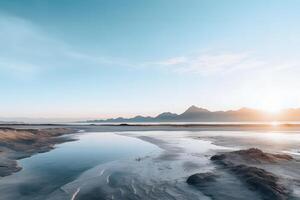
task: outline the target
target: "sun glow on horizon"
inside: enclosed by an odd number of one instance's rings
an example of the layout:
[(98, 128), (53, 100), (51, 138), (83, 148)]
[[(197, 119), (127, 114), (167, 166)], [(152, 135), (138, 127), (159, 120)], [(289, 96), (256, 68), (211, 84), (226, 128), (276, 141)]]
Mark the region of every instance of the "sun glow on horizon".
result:
[(279, 114), (281, 112), (282, 108), (280, 107), (271, 107), (263, 109), (265, 112), (272, 114)]
[(273, 121), (272, 123), (271, 121), (271, 125), (274, 127), (276, 127), (280, 125), (281, 124), (277, 121)]
[(268, 87), (263, 90), (266, 91), (260, 94), (265, 94), (261, 97), (257, 99), (260, 99), (260, 102), (256, 102), (260, 104), (258, 107), (261, 110), (270, 114), (277, 114), (281, 112), (284, 108), (283, 102), (284, 102), (283, 96), (285, 96), (275, 89), (271, 87)]
[(274, 115), (279, 114), (284, 108), (281, 106), (273, 104), (269, 104), (265, 105), (257, 107), (257, 109), (269, 114)]

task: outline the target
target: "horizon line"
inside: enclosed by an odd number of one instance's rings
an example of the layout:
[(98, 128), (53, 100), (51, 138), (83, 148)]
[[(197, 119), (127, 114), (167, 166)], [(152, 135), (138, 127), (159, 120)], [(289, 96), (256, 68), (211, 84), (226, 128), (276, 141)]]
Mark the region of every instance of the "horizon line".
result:
[(153, 115), (138, 114), (134, 114), (130, 116), (126, 117), (119, 116), (113, 117), (100, 117), (102, 116), (96, 117), (98, 116), (92, 117), (53, 117), (55, 116), (37, 117), (22, 116), (12, 117), (8, 117), (0, 116), (0, 123), (1, 121), (5, 122), (23, 120), (56, 120), (54, 121), (61, 120), (104, 120), (115, 119), (119, 118), (128, 119), (133, 118), (138, 116), (147, 117), (156, 117), (164, 113), (170, 113), (179, 115), (183, 113), (192, 107), (195, 107), (199, 109), (204, 109), (208, 111), (209, 112), (222, 112), (239, 111), (245, 109), (253, 110), (274, 115), (279, 114), (283, 111), (290, 110), (295, 110), (300, 109), (300, 107), (290, 107), (282, 108), (278, 110), (275, 112), (266, 110), (266, 109), (250, 107), (245, 106), (235, 109), (213, 110), (202, 107), (196, 106), (195, 104), (190, 106), (182, 112), (178, 113), (170, 111), (162, 111), (157, 114)]

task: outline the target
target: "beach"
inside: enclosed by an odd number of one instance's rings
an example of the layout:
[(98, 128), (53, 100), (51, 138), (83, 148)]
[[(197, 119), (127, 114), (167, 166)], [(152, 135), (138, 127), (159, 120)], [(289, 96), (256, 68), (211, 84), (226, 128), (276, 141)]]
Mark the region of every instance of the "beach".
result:
[(16, 159), (17, 160), (24, 158), (29, 157), (35, 154), (49, 151), (55, 147), (53, 145), (73, 140), (71, 138), (63, 137), (59, 137), (68, 134), (75, 133), (76, 131), (71, 129), (65, 128), (59, 128), (37, 129), (39, 128), (31, 129), (22, 129), (8, 128), (0, 127), (0, 176), (4, 177), (22, 169), (17, 163)]
[[(26, 128), (43, 128), (57, 130), (65, 129), (76, 130), (76, 134), (57, 134), (58, 138), (69, 138), (66, 140), (55, 143), (45, 144), (46, 153), (38, 154), (37, 150), (27, 158), (17, 161), (22, 170), (12, 171), (12, 175), (0, 178), (0, 194), (8, 200), (21, 199), (104, 199), (226, 199), (299, 199), (300, 164), (299, 142), (300, 134), (296, 125), (288, 126), (250, 125), (246, 127), (239, 125), (223, 126), (184, 125), (126, 126), (60, 125), (33, 125)], [(41, 182), (42, 177), (47, 183)], [(25, 127), (18, 126), (18, 130)], [(263, 186), (256, 183), (263, 182)]]

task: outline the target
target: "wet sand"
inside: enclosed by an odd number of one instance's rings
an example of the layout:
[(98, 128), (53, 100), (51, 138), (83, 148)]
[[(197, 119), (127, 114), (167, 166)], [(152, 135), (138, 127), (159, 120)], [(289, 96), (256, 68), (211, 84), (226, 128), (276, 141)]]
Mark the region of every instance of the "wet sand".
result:
[[(215, 144), (218, 139), (212, 141), (208, 140), (209, 131), (201, 137), (201, 133), (153, 131), (154, 132), (120, 132), (119, 134), (137, 138), (155, 144), (163, 151), (130, 160), (124, 160), (100, 165), (88, 171), (75, 181), (68, 184), (63, 187), (65, 193), (75, 195), (74, 199), (150, 199), (189, 199), (244, 200), (299, 199), (299, 189), (300, 171), (299, 156), (293, 156), (292, 160), (290, 155), (281, 158), (289, 158), (281, 161), (256, 163), (246, 162), (239, 158), (234, 161), (241, 163), (235, 165), (230, 168), (222, 166), (211, 160), (214, 155), (218, 155), (226, 152), (230, 153), (240, 149), (246, 149), (248, 145), (238, 144), (236, 148), (229, 132), (219, 133), (223, 146)], [(196, 187), (187, 183), (188, 177), (198, 173), (211, 173), (217, 176), (216, 181), (203, 187)], [(280, 146), (270, 149), (268, 144), (264, 148), (262, 144), (265, 138), (261, 137), (261, 148), (267, 151), (264, 155), (271, 159), (274, 153), (282, 153), (284, 151)], [(288, 140), (288, 136), (280, 140), (286, 149), (288, 145), (297, 144), (297, 141)], [(273, 186), (275, 191), (282, 189), (278, 194), (272, 190), (264, 189)], [(231, 133), (236, 137), (247, 132), (240, 133)], [(251, 181), (255, 176), (259, 177), (252, 182), (248, 183), (248, 177)], [(257, 182), (261, 182), (262, 186), (256, 187)], [(278, 141), (270, 141), (274, 145), (278, 144)], [(246, 137), (244, 143), (251, 139)], [(258, 134), (267, 134), (263, 132)]]
[[(165, 125), (161, 126), (154, 125), (148, 126), (116, 126), (89, 126), (67, 125), (70, 127), (83, 130), (87, 132), (112, 132), (124, 136), (136, 138), (155, 145), (161, 150), (144, 155), (101, 164), (86, 171), (74, 180), (62, 186), (50, 194), (44, 199), (70, 199), (74, 200), (89, 199), (120, 199), (124, 200), (139, 199), (187, 199), (205, 199), (229, 200), (233, 199), (252, 200), (275, 199), (264, 194), (270, 192), (256, 188), (247, 181), (249, 174), (253, 175), (262, 174), (263, 185), (274, 184), (279, 188), (283, 188), (277, 199), (300, 199), (300, 145), (300, 132), (297, 125), (288, 126), (284, 125), (275, 126), (265, 125), (251, 125), (244, 127), (232, 125), (228, 126), (219, 125), (215, 126), (190, 126), (186, 125), (182, 126)], [(213, 156), (254, 148), (260, 148), (266, 155), (281, 154), (287, 154), (293, 158), (282, 162), (267, 162), (257, 163), (245, 162), (239, 158), (233, 166), (225, 167), (211, 159)], [(208, 174), (213, 174), (213, 181), (203, 187), (196, 187), (186, 182), (194, 174)], [(275, 182), (263, 182), (269, 178)], [(65, 126), (56, 124), (56, 128)], [(44, 125), (45, 129), (50, 126)]]
[(74, 133), (74, 130), (67, 128), (59, 128), (37, 129), (24, 129), (4, 128), (0, 128), (0, 177), (7, 176), (18, 171), (22, 169), (20, 166), (18, 166), (17, 160), (24, 158), (29, 157), (37, 153), (41, 153), (46, 152), (54, 148), (54, 145), (72, 140), (71, 138), (63, 137), (59, 137), (67, 134)]

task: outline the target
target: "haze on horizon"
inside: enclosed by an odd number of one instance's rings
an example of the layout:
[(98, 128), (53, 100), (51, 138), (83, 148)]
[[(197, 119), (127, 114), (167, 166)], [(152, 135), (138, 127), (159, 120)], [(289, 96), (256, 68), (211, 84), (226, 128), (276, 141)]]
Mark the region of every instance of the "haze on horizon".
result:
[(0, 117), (13, 118), (18, 117), (41, 118), (91, 118), (130, 117), (141, 114), (153, 116), (166, 111), (181, 113), (190, 105), (197, 105), (213, 111), (236, 109), (247, 107), (271, 111), (275, 111), (285, 108), (300, 107), (300, 63), (299, 59), (300, 45), (300, 1), (294, 0), (263, 0), (244, 1), (228, 0), (213, 1), (199, 0), (180, 1), (182, 0), (150, 1), (131, 0), (125, 1), (34, 0), (21, 1), (15, 0), (1, 0), (0, 5)]

